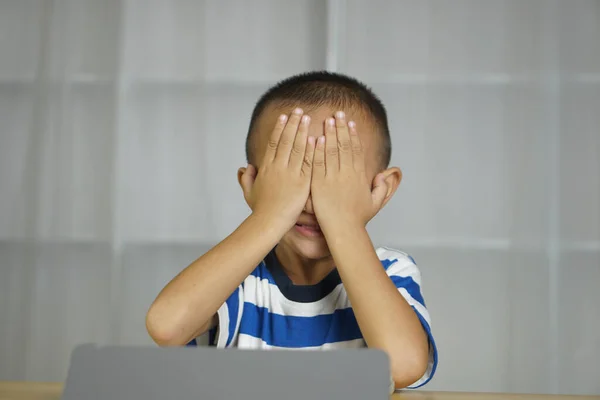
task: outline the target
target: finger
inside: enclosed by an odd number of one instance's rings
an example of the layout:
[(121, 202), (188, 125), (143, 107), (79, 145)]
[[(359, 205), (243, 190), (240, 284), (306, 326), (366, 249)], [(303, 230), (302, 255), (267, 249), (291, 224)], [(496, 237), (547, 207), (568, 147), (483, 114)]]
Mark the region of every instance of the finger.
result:
[(281, 114), (278, 119), (269, 138), (263, 159), (266, 162), (272, 162), (275, 158), (281, 135), (286, 125), (286, 122), (288, 118), (287, 115)]
[(326, 164), (325, 157), (325, 140), (326, 140), (325, 136), (320, 136), (317, 140), (313, 158), (312, 173), (313, 178), (323, 178), (326, 173), (325, 162)]
[(308, 132), (308, 128), (310, 123), (310, 117), (307, 115), (303, 115), (298, 130), (296, 134), (293, 146), (290, 153), (289, 163), (290, 167), (294, 168), (301, 169), (303, 164), (306, 149)]
[(372, 203), (375, 210), (373, 211), (376, 213), (380, 210), (383, 205), (387, 192), (387, 185), (385, 181), (385, 177), (381, 174), (378, 174), (374, 179), (373, 184), (373, 188), (371, 192), (372, 196)]
[(302, 174), (306, 176), (311, 176), (313, 167), (315, 151), (316, 142), (316, 138), (313, 136), (309, 136), (307, 140), (306, 149), (301, 169)]
[(334, 118), (329, 118), (326, 120), (325, 135), (325, 160), (327, 172), (333, 172), (339, 170), (339, 160), (337, 138), (335, 123)]
[(281, 135), (277, 149), (275, 160), (287, 165), (289, 161), (291, 151), (294, 144), (295, 138), (303, 111), (302, 109), (296, 108), (293, 112), (288, 119), (287, 123)]
[(350, 136), (352, 156), (353, 160), (353, 165), (355, 170), (361, 172), (365, 170), (365, 164), (363, 147), (357, 132), (356, 125), (354, 121), (349, 121), (348, 124)]
[(341, 169), (346, 167), (353, 168), (352, 149), (351, 142), (345, 115), (344, 111), (338, 111), (335, 118), (337, 135), (337, 142), (339, 158), (339, 164)]

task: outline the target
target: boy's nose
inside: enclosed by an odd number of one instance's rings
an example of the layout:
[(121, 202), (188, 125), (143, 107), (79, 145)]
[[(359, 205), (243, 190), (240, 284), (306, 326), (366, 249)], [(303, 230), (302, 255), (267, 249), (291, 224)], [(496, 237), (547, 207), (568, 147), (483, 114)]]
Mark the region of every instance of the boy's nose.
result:
[(304, 212), (308, 213), (309, 214), (314, 214), (313, 206), (312, 201), (312, 197), (310, 193), (304, 208)]

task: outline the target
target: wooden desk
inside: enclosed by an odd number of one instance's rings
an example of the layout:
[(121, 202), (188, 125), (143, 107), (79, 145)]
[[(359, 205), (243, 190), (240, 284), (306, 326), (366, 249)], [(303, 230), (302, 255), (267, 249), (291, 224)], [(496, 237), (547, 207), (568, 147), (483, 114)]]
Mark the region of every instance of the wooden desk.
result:
[[(544, 395), (532, 395), (485, 393), (438, 392), (414, 391), (409, 391), (392, 395), (391, 400), (499, 400), (503, 399), (512, 400), (577, 400), (594, 399), (599, 400), (600, 396), (566, 396)], [(0, 382), (0, 400), (60, 400), (62, 385), (61, 383), (21, 382)]]

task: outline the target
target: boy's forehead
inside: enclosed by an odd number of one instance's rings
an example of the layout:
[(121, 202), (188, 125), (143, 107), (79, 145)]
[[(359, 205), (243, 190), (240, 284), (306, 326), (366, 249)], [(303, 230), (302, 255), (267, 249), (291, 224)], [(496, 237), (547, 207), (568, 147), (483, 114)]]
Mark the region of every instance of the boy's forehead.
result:
[[(378, 153), (379, 136), (376, 131), (376, 125), (370, 119), (365, 117), (364, 113), (356, 110), (343, 110), (346, 114), (346, 120), (356, 122), (358, 134), (365, 152), (368, 156), (367, 162), (377, 163), (379, 152)], [(282, 114), (289, 115), (295, 107), (275, 107), (269, 106), (261, 113), (255, 126), (254, 139), (255, 150), (259, 150), (256, 154), (261, 155), (264, 151), (268, 138), (272, 132), (278, 117)], [(328, 107), (321, 107), (317, 108), (298, 106), (304, 110), (305, 114), (311, 116), (311, 122), (309, 128), (309, 135), (317, 137), (324, 134), (324, 124), (326, 119), (334, 116), (334, 113), (341, 110)]]

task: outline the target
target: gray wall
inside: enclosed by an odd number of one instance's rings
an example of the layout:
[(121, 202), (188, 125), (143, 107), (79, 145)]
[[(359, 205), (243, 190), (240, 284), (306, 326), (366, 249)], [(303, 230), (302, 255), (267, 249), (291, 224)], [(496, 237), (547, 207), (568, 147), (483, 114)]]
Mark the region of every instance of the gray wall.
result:
[(235, 178), (237, 167), (244, 165), (243, 142), (251, 109), (258, 95), (274, 81), (303, 70), (327, 68), (352, 74), (372, 85), (388, 107), (394, 145), (393, 164), (402, 167), (405, 178), (395, 198), (369, 226), (374, 242), (410, 251), (422, 270), (424, 295), (431, 312), (440, 354), (439, 372), (426, 389), (600, 394), (600, 311), (600, 119), (600, 2), (592, 0), (386, 1), (276, 1), (8, 0), (0, 4), (0, 379), (63, 380), (70, 350), (79, 343), (151, 344), (144, 328), (144, 312), (161, 287), (181, 269), (226, 235), (248, 214)]

